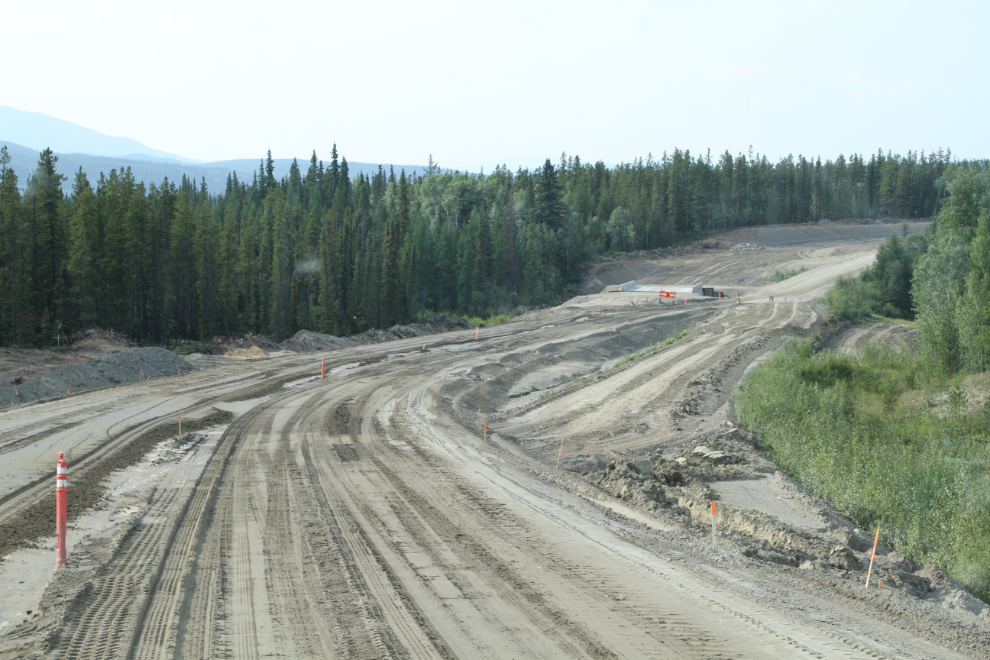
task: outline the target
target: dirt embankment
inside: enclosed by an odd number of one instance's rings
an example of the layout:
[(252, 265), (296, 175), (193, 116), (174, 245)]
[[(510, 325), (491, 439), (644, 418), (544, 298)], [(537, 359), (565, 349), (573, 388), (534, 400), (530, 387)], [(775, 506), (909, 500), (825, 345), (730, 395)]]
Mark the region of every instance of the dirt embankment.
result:
[(12, 380), (5, 386), (0, 386), (0, 407), (23, 404), (35, 400), (60, 396), (126, 383), (188, 373), (198, 369), (173, 353), (162, 348), (137, 348), (125, 351), (111, 350), (84, 363), (71, 363), (56, 369), (47, 375), (19, 382)]
[(214, 337), (208, 346), (196, 352), (204, 354), (244, 359), (264, 358), (271, 352), (287, 351), (299, 353), (334, 350), (362, 345), (374, 344), (465, 329), (469, 327), (464, 319), (448, 313), (438, 313), (408, 325), (396, 325), (386, 330), (371, 329), (356, 335), (340, 337), (302, 329), (290, 338), (281, 342), (270, 336), (246, 334), (242, 336)]

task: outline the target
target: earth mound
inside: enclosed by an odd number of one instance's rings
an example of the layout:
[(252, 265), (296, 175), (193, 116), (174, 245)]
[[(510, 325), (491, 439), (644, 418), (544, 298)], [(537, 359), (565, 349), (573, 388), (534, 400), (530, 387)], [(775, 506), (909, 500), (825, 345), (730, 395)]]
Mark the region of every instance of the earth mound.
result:
[(164, 348), (151, 347), (126, 350), (112, 350), (85, 363), (70, 364), (59, 368), (47, 375), (17, 384), (0, 387), (0, 404), (5, 406), (22, 404), (35, 400), (60, 396), (126, 383), (163, 377), (198, 370), (181, 358)]

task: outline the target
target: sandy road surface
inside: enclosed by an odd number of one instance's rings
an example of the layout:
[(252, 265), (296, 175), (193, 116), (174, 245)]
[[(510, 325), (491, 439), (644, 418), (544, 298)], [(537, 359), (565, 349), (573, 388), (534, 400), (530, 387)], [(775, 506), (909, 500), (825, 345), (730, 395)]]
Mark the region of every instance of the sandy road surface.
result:
[[(175, 414), (201, 422), (184, 458), (165, 465), (153, 485), (104, 500), (119, 533), (72, 541), (69, 564), (44, 586), (40, 607), (0, 628), (0, 658), (410, 657), (773, 658), (933, 658), (988, 657), (984, 623), (969, 614), (918, 616), (895, 601), (875, 600), (797, 569), (740, 559), (729, 543), (717, 551), (677, 514), (650, 515), (593, 487), (579, 472), (596, 462), (676, 450), (711, 425), (723, 424), (732, 387), (748, 364), (787, 335), (806, 333), (818, 317), (806, 303), (645, 306), (623, 310), (613, 296), (588, 296), (495, 328), (437, 336), (328, 353), (328, 381), (311, 380), (319, 361), (310, 355), (222, 365), (213, 370), (29, 406), (0, 416), (1, 526), (20, 520), (48, 497), (52, 455), (69, 446), (72, 480), (120, 463), (125, 447), (166, 437)], [(876, 242), (848, 250), (795, 290), (814, 292), (836, 274), (857, 270)], [(560, 384), (599, 369), (695, 323), (685, 339), (568, 387)], [(564, 471), (554, 470), (561, 435), (566, 437)], [(40, 549), (17, 551), (26, 563)], [(0, 574), (14, 576), (9, 557)]]

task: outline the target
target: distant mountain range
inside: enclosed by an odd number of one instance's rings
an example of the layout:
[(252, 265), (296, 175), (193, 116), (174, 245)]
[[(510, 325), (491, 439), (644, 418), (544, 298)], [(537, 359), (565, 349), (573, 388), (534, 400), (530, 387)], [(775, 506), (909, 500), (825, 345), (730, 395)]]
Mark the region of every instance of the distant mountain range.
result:
[(47, 147), (58, 153), (78, 153), (125, 158), (130, 160), (184, 163), (198, 163), (202, 162), (150, 148), (130, 138), (109, 136), (79, 125), (40, 113), (24, 111), (0, 104), (0, 138), (39, 151)]
[[(36, 170), (39, 153), (45, 148), (51, 148), (58, 157), (57, 170), (68, 177), (62, 188), (69, 192), (76, 172), (81, 168), (94, 187), (101, 173), (108, 175), (113, 168), (119, 170), (129, 167), (137, 181), (160, 183), (165, 177), (178, 182), (184, 174), (198, 183), (204, 179), (211, 193), (224, 192), (228, 175), (236, 171), (239, 181), (250, 183), (254, 173), (258, 171), (263, 154), (257, 159), (243, 159), (209, 162), (198, 161), (150, 148), (130, 138), (108, 136), (93, 130), (39, 113), (23, 111), (0, 105), (0, 146), (7, 146), (12, 159), (9, 165), (17, 174), (19, 187), (24, 188), (29, 175)], [(362, 173), (368, 175), (377, 172), (379, 164), (348, 161), (349, 172), (352, 177)], [(279, 179), (288, 175), (293, 159), (274, 159), (274, 176)], [(392, 166), (397, 174), (404, 169), (407, 175), (425, 172), (424, 166), (382, 164), (386, 171)], [(304, 176), (309, 166), (309, 154), (297, 161)]]

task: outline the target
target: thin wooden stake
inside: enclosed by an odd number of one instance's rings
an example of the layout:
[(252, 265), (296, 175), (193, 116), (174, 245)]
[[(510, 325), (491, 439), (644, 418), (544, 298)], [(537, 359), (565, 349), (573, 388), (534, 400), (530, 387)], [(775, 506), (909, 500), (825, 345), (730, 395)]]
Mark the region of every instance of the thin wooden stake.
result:
[(717, 550), (717, 543), (716, 514), (717, 510), (715, 501), (711, 501), (712, 519), (712, 533), (713, 551)]
[(880, 528), (878, 527), (876, 532), (874, 545), (872, 550), (870, 554), (871, 558), (868, 574), (865, 587), (868, 589), (870, 581), (872, 570), (873, 564), (876, 557), (876, 549), (878, 542)]
[(560, 462), (562, 455), (562, 449), (564, 441), (564, 437), (563, 436), (561, 440), (560, 449), (558, 455), (558, 459), (556, 467), (558, 470), (560, 466)]

